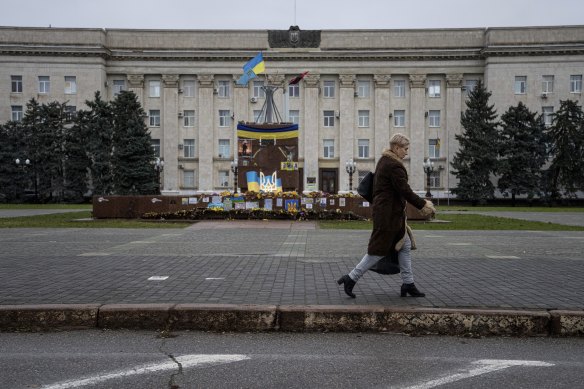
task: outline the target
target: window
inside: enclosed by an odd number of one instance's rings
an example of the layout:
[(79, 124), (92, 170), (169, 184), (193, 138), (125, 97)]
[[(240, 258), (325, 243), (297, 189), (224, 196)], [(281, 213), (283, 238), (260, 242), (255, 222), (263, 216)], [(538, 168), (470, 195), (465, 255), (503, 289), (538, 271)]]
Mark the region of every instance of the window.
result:
[(297, 124), (299, 123), (299, 119), (300, 113), (299, 115), (299, 110), (289, 110), (289, 121), (295, 124)]
[(405, 125), (405, 110), (394, 110), (394, 115), (393, 113), (394, 119), (394, 126), (397, 127), (404, 127)]
[(358, 157), (361, 158), (369, 158), (369, 140), (367, 139), (358, 139)]
[(16, 93), (22, 93), (23, 89), (22, 78), (22, 76), (11, 76), (11, 81), (12, 87), (11, 92)]
[(324, 127), (334, 127), (334, 111), (330, 110), (325, 110), (327, 111), (323, 111), (324, 119)]
[(183, 187), (188, 188), (195, 188), (195, 171), (193, 170), (184, 170), (183, 173)]
[(183, 150), (184, 154), (183, 154), (185, 158), (194, 158), (195, 156), (195, 139), (184, 139), (183, 142)]
[(323, 152), (323, 157), (326, 158), (334, 158), (334, 140), (332, 139), (324, 139), (323, 142), (323, 147), (324, 145)]
[(219, 82), (218, 80), (218, 97), (225, 98), (229, 98), (230, 96), (230, 85), (229, 81), (224, 80), (220, 80)]
[(581, 93), (582, 91), (582, 75), (571, 75), (570, 78), (570, 92), (573, 93)]
[(405, 97), (405, 89), (406, 83), (405, 85), (405, 80), (395, 80), (394, 83), (394, 97), (398, 97), (402, 98)]
[(150, 110), (149, 112), (149, 116), (150, 120), (149, 121), (150, 127), (160, 127), (160, 110)]
[(549, 76), (544, 75), (542, 78), (542, 93), (553, 93), (554, 81), (554, 76), (552, 75), (547, 75)]
[(325, 98), (334, 98), (335, 96), (335, 81), (323, 81), (323, 94)]
[(184, 127), (194, 127), (195, 125), (195, 111), (193, 110), (185, 110), (184, 113), (184, 119), (183, 117), (184, 123)]
[(361, 127), (369, 127), (369, 110), (359, 110), (358, 113), (358, 126)]
[(254, 120), (256, 123), (259, 123), (261, 118), (260, 117), (262, 111), (260, 110), (253, 110), (253, 114)]
[(466, 79), (465, 82), (464, 87), (466, 91), (466, 95), (468, 95), (477, 88), (479, 81), (480, 80), (474, 79)]
[(438, 110), (430, 110), (429, 113), (429, 127), (440, 127), (440, 111)]
[(39, 93), (44, 94), (49, 94), (50, 92), (50, 77), (48, 76), (40, 76), (38, 77), (39, 83)]
[(160, 158), (161, 154), (160, 155), (161, 147), (160, 139), (152, 139), (151, 141), (151, 145), (153, 149), (155, 156), (155, 157)]
[(218, 143), (219, 147), (219, 158), (229, 158), (231, 154), (230, 149), (230, 140), (228, 139), (219, 139)]
[(429, 139), (429, 141), (428, 154), (429, 158), (439, 158), (440, 156), (440, 139)]
[(183, 83), (183, 95), (186, 97), (194, 97), (195, 95), (195, 81), (191, 80), (185, 80)]
[(265, 98), (265, 92), (263, 88), (264, 84), (264, 81), (254, 81), (253, 84), (253, 97), (260, 98)]
[(527, 77), (525, 76), (516, 76), (515, 79), (515, 94), (526, 94), (526, 87)]
[(554, 107), (552, 106), (545, 106), (547, 107), (542, 107), (542, 110), (544, 123), (546, 127), (550, 127), (552, 124), (552, 114), (554, 114)]
[(23, 106), (11, 106), (11, 120), (14, 121), (19, 122), (22, 120), (23, 114)]
[(229, 185), (229, 171), (227, 170), (219, 170), (218, 174), (219, 182), (219, 186), (222, 187), (228, 187)]
[(149, 97), (154, 98), (159, 98), (160, 96), (160, 89), (161, 85), (160, 81), (150, 81), (149, 84)]
[(288, 85), (288, 93), (289, 97), (296, 98), (300, 97), (299, 96), (299, 84), (295, 84), (291, 85)]
[(65, 76), (65, 80), (64, 93), (67, 94), (77, 94), (76, 76)]
[(358, 80), (357, 83), (357, 97), (362, 98), (369, 98), (370, 96), (370, 81), (368, 80)]
[(428, 87), (428, 93), (429, 97), (436, 98), (440, 97), (441, 95), (441, 89), (440, 91), (441, 85), (441, 81), (439, 80), (429, 80)]
[(125, 90), (126, 90), (125, 81), (126, 80), (120, 79), (116, 79), (118, 80), (113, 80), (113, 92), (114, 96), (118, 95), (120, 93)]
[(440, 187), (440, 172), (435, 171), (431, 173), (430, 173), (429, 177), (430, 183), (429, 181), (429, 186), (432, 188), (436, 188)]
[(219, 127), (228, 127), (231, 125), (231, 121), (230, 112), (229, 110), (219, 110)]

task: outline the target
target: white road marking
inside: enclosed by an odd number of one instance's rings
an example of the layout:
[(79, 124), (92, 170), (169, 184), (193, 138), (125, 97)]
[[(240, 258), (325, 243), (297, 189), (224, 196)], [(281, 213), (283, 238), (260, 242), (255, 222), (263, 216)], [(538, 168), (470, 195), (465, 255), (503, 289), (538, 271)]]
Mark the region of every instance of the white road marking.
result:
[(207, 277), (209, 278), (205, 278), (205, 280), (223, 280), (226, 278), (217, 278)]
[(479, 360), (472, 363), (472, 365), (478, 365), (478, 367), (470, 369), (464, 372), (454, 374), (408, 387), (405, 389), (428, 389), (449, 383), (484, 374), (505, 369), (516, 366), (543, 367), (549, 367), (554, 366), (554, 364), (538, 361), (506, 360), (492, 360), (486, 359), (484, 360)]
[[(177, 363), (170, 361), (140, 365), (135, 367), (124, 370), (119, 370), (107, 373), (84, 377), (76, 380), (70, 380), (41, 387), (44, 389), (59, 389), (76, 388), (89, 385), (94, 385), (109, 380), (149, 373), (170, 370), (178, 369)], [(177, 357), (176, 361), (181, 364), (183, 369), (200, 365), (209, 364), (218, 364), (235, 362), (250, 359), (248, 356), (235, 354), (231, 355), (215, 355), (193, 354)]]
[(157, 281), (161, 281), (165, 280), (169, 278), (169, 276), (152, 276), (148, 278), (148, 280)]
[(496, 255), (486, 255), (487, 258), (496, 259), (520, 259), (520, 258), (516, 256), (512, 256)]

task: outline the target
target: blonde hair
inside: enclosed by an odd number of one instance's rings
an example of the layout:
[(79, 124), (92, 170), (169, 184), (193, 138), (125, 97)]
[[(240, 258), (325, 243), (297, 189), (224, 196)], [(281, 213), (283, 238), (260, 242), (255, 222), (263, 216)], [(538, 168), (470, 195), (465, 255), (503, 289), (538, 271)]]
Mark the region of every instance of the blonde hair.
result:
[(409, 138), (405, 135), (400, 133), (396, 133), (391, 137), (390, 142), (390, 150), (393, 150), (395, 146), (404, 147), (405, 147), (409, 146), (410, 142)]

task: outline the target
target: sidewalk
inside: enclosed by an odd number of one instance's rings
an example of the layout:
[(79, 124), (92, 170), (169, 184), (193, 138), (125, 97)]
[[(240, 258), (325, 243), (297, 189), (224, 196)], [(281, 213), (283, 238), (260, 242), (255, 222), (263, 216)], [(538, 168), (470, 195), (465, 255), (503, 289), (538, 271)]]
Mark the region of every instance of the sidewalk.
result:
[(358, 263), (366, 248), (369, 231), (319, 230), (313, 222), (267, 221), (198, 222), (187, 229), (4, 229), (0, 231), (0, 330), (30, 330), (81, 327), (228, 330), (359, 331), (380, 331), (488, 335), (584, 335), (584, 232), (484, 231), (414, 231), (419, 249), (413, 252), (413, 263), (417, 286), (427, 294), (425, 298), (399, 298), (400, 277), (368, 273), (355, 287), (356, 299), (349, 299), (335, 281)]

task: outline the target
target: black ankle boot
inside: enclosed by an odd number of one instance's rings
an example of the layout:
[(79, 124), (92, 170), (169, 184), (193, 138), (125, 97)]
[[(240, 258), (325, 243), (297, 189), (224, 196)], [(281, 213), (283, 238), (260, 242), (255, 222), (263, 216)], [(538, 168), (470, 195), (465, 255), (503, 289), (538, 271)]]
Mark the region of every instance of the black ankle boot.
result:
[(401, 297), (406, 297), (408, 293), (411, 297), (425, 297), (425, 294), (419, 291), (416, 287), (414, 283), (410, 283), (412, 284), (402, 284), (401, 289)]
[(357, 297), (356, 296), (352, 291), (353, 288), (356, 284), (356, 282), (351, 279), (349, 275), (344, 275), (344, 276), (340, 278), (337, 282), (339, 285), (343, 284), (344, 286), (344, 290), (347, 295), (353, 298)]

